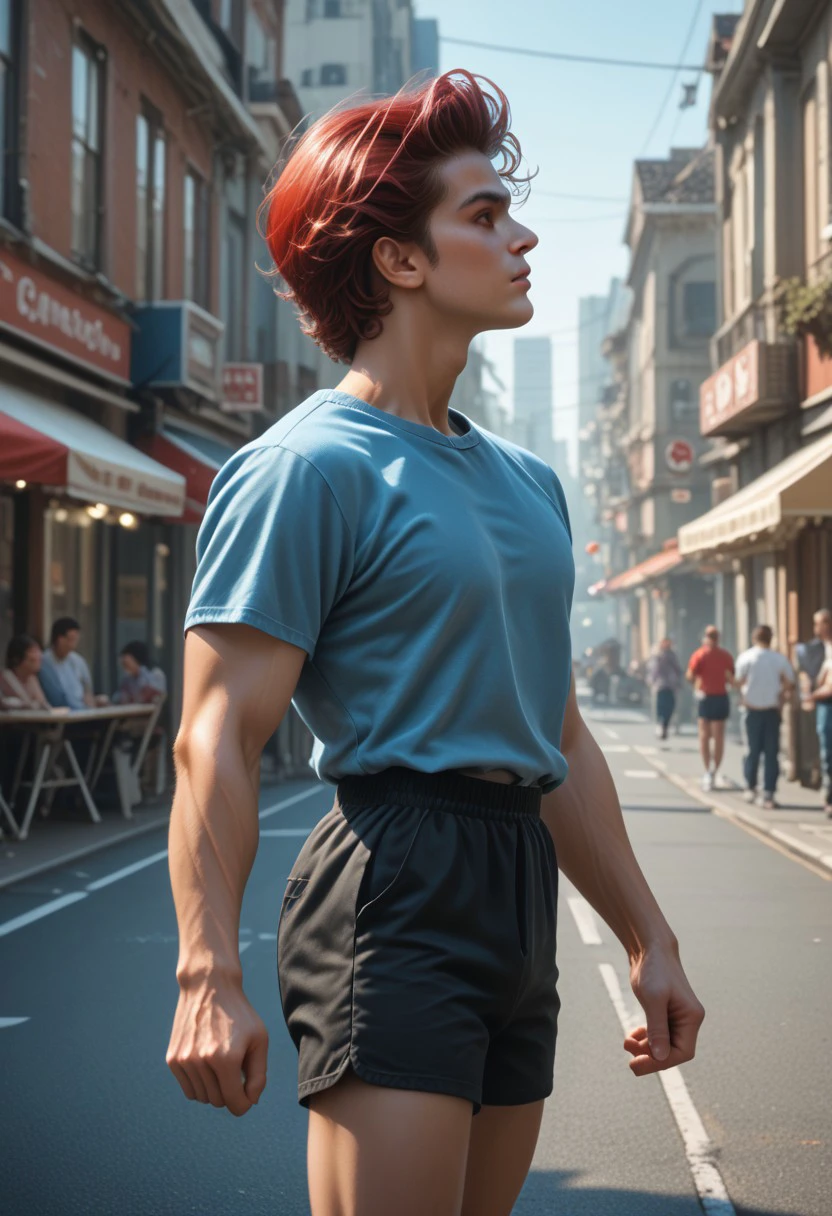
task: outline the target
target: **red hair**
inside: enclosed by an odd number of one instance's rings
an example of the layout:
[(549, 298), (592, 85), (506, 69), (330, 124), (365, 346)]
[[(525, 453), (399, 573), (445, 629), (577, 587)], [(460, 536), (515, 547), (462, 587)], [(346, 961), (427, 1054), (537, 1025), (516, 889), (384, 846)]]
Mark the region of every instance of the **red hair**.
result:
[(413, 91), (326, 114), (303, 135), (260, 209), (267, 214), (264, 235), (277, 273), (288, 288), (278, 294), (298, 305), (302, 329), (333, 359), (351, 362), (359, 339), (377, 337), (382, 328), (381, 318), (393, 310), (388, 291), (373, 280), (371, 253), (376, 240), (384, 236), (419, 243), (434, 263), (437, 255), (428, 231), (428, 219), (445, 192), (438, 169), (448, 158), (470, 149), (497, 160), (497, 172), (518, 192), (528, 177), (518, 177), (522, 151), (510, 128), (510, 111), (506, 95), (489, 80), (455, 69)]

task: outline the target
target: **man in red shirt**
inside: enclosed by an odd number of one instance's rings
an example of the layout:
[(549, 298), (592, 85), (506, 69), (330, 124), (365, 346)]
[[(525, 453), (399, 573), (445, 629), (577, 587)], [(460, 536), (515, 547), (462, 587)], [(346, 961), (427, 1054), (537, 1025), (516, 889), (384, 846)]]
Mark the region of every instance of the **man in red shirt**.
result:
[(699, 701), (699, 731), (700, 749), (705, 770), (702, 780), (703, 788), (707, 791), (722, 784), (718, 775), (724, 752), (725, 723), (730, 713), (728, 687), (734, 684), (734, 660), (730, 653), (719, 646), (719, 631), (714, 625), (705, 630), (703, 644), (691, 657), (685, 677), (694, 685)]

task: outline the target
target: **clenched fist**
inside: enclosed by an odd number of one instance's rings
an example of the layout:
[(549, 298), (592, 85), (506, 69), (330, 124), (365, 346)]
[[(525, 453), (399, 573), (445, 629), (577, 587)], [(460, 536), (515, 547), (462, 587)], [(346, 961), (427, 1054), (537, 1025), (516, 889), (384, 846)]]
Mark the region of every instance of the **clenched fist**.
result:
[(180, 984), (180, 994), (166, 1058), (167, 1063), (188, 1099), (227, 1108), (234, 1116), (241, 1116), (258, 1102), (266, 1084), (268, 1033), (264, 1024), (247, 1000), (240, 985), (210, 977)]

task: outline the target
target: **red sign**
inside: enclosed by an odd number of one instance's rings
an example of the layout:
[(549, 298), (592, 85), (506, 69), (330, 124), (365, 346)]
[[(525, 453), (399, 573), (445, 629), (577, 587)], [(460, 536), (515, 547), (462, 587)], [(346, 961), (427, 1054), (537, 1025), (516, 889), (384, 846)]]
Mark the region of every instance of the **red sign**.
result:
[(694, 461), (694, 449), (688, 440), (678, 439), (670, 442), (667, 447), (665, 453), (666, 462), (671, 471), (675, 473), (684, 473), (690, 470)]
[(671, 502), (675, 504), (687, 504), (691, 502), (692, 497), (692, 493), (690, 489), (682, 488), (673, 488), (670, 493)]
[(221, 408), (226, 412), (240, 413), (261, 411), (263, 407), (263, 364), (236, 363), (224, 365), (222, 377), (222, 399)]
[(130, 384), (130, 329), (127, 323), (4, 250), (0, 254), (0, 326), (12, 330), (73, 360), (125, 384)]
[(731, 419), (759, 401), (760, 342), (754, 340), (720, 368), (718, 372), (703, 383), (700, 390), (700, 418), (702, 435), (709, 435)]

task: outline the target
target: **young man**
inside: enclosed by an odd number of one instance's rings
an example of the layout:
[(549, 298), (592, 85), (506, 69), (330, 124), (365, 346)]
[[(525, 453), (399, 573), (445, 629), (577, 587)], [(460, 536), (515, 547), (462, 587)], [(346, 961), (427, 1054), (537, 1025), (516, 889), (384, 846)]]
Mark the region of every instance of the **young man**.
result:
[(532, 317), (528, 257), (538, 240), (509, 210), (521, 160), (503, 93), (468, 73), (456, 70), (414, 91), (327, 115), (303, 136), (267, 201), (266, 239), (308, 334), (350, 368), (336, 390), (321, 390), (232, 458), (215, 479), (198, 543), (198, 566), (186, 626), (184, 704), (175, 750), (178, 777), (171, 821), (169, 863), (180, 936), (179, 994), (167, 1059), (187, 1098), (245, 1114), (266, 1084), (267, 1032), (243, 993), (238, 937), (241, 900), (257, 847), (260, 751), (293, 701), (316, 737), (312, 760), (318, 776), (337, 786), (335, 802), (304, 844), (287, 884), (278, 925), (278, 971), (284, 1016), (299, 1054), (298, 1098), (309, 1110), (309, 1187), (312, 1216), (509, 1216), (531, 1162), (552, 1077), (558, 1005), (555, 926), (558, 863), (623, 942), (646, 1022), (624, 1041), (636, 1076), (691, 1059), (703, 1013), (681, 967), (677, 943), (635, 860), (604, 757), (580, 717), (572, 681), (568, 618), (574, 573), (565, 502), (554, 472), (530, 453), (475, 426), (447, 403), (473, 337), (484, 330), (519, 327)]
[(685, 677), (695, 686), (699, 701), (698, 709), (700, 750), (704, 769), (702, 784), (704, 790), (708, 791), (723, 784), (719, 772), (724, 753), (725, 724), (730, 714), (728, 688), (733, 682), (734, 662), (730, 653), (719, 646), (719, 630), (714, 626), (709, 626), (705, 631), (702, 645), (691, 657)]
[(813, 622), (815, 636), (824, 646), (824, 658), (815, 681), (815, 688), (804, 697), (804, 703), (815, 708), (821, 765), (821, 774), (825, 798), (824, 810), (826, 817), (832, 819), (832, 612), (825, 608), (815, 613)]
[(647, 667), (647, 679), (656, 696), (657, 736), (663, 740), (667, 740), (669, 728), (676, 706), (676, 699), (678, 691), (682, 685), (683, 674), (680, 662), (673, 649), (671, 639), (667, 637), (662, 639), (656, 653), (649, 659)]
[(745, 759), (746, 801), (753, 802), (758, 800), (757, 789), (760, 757), (764, 757), (764, 791), (759, 800), (764, 809), (775, 809), (775, 795), (779, 772), (780, 727), (783, 701), (795, 687), (796, 676), (792, 665), (784, 655), (771, 649), (773, 631), (768, 625), (756, 627), (752, 636), (753, 646), (738, 657), (736, 665), (736, 684), (742, 690), (748, 750)]

